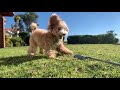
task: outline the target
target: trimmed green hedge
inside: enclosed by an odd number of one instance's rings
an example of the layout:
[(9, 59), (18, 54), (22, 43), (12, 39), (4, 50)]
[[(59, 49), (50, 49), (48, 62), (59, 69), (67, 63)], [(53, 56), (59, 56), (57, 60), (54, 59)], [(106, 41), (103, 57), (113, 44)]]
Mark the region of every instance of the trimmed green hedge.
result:
[(107, 33), (106, 34), (94, 35), (78, 35), (68, 36), (67, 41), (68, 44), (114, 44), (118, 42), (120, 40), (117, 38), (115, 38), (116, 34), (112, 32), (115, 32), (113, 31), (107, 31)]

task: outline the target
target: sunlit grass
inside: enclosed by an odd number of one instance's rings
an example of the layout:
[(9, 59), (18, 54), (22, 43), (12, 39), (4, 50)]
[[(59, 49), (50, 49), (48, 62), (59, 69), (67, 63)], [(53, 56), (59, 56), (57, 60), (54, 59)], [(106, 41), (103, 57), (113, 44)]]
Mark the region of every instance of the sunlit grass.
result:
[[(78, 60), (69, 55), (66, 55), (57, 57), (57, 59), (48, 59), (47, 56), (37, 54), (37, 56), (30, 58), (32, 57), (28, 57), (26, 51), (28, 47), (15, 47), (11, 48), (8, 48), (0, 49), (0, 77), (3, 78), (120, 78), (120, 67), (107, 64), (103, 62), (88, 60)], [(97, 58), (101, 59), (120, 63), (120, 45), (104, 44), (80, 44), (76, 45), (65, 45), (69, 48), (76, 54), (80, 54)]]

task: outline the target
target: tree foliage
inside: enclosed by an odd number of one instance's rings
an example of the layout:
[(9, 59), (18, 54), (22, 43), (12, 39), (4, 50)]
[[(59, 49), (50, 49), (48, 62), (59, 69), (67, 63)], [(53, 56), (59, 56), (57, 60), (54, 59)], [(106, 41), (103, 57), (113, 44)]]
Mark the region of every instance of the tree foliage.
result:
[(27, 12), (24, 14), (19, 14), (19, 16), (23, 19), (23, 23), (24, 22), (26, 26), (26, 30), (29, 31), (30, 31), (29, 27), (32, 22), (36, 22), (37, 24), (37, 20), (39, 16), (34, 12)]
[(117, 34), (113, 32), (115, 31), (111, 30), (109, 31), (107, 31), (106, 34), (94, 35), (80, 35), (68, 36), (67, 41), (68, 44), (113, 44), (118, 42), (120, 40), (117, 38), (116, 37)]

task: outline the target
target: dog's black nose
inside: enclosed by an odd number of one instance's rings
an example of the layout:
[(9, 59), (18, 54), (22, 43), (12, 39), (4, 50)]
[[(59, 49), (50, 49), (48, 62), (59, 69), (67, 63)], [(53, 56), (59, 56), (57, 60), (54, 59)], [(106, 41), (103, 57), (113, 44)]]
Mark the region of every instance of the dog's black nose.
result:
[(62, 35), (65, 36), (65, 34)]

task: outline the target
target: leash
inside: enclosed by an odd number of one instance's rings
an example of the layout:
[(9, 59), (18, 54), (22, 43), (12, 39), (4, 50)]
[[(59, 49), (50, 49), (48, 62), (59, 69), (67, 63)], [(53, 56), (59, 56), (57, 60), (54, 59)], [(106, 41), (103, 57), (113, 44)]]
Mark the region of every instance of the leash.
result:
[(78, 54), (77, 54), (73, 56), (75, 57), (73, 58), (76, 58), (80, 60), (90, 59), (103, 62), (114, 65), (119, 66), (120, 66), (120, 63), (112, 62), (108, 61), (95, 58), (91, 57), (85, 56)]

